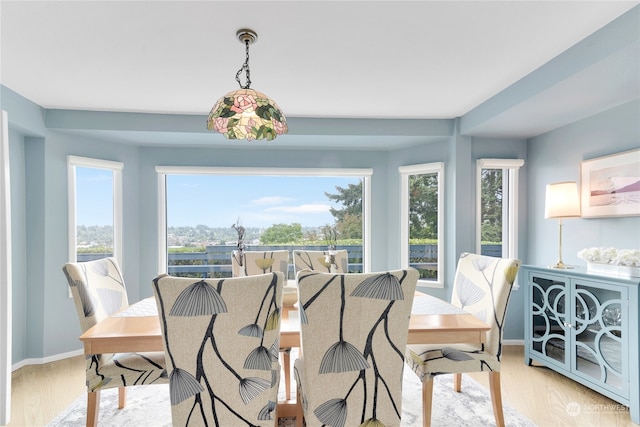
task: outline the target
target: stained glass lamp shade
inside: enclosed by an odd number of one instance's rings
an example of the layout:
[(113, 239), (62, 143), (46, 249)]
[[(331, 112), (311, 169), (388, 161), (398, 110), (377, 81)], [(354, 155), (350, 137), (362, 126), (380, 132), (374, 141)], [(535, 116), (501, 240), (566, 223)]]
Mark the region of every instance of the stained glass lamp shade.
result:
[(245, 139), (250, 140), (263, 139), (272, 140), (278, 135), (287, 133), (288, 129), (285, 116), (276, 103), (263, 93), (249, 88), (243, 88), (226, 94), (218, 100), (210, 112), (206, 128), (222, 133), (227, 139)]
[[(246, 60), (236, 75), (236, 80), (240, 86), (238, 90), (228, 93), (218, 100), (210, 112), (207, 123), (207, 128), (222, 133), (227, 139), (238, 139), (257, 140), (262, 139), (273, 140), (277, 136), (289, 132), (285, 117), (276, 103), (263, 93), (250, 88), (249, 45), (257, 40), (257, 35), (253, 30), (243, 29), (237, 32), (238, 39), (246, 45)], [(242, 85), (240, 81), (240, 75), (244, 70), (246, 77), (246, 84)]]

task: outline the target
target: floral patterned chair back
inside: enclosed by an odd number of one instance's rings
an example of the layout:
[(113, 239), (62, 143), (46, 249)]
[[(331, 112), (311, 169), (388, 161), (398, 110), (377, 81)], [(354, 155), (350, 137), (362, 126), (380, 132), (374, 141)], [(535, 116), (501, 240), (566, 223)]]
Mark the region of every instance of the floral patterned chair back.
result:
[(373, 273), (333, 274), (305, 270), (298, 273), (301, 327), (301, 352), (303, 357), (296, 360), (294, 370), (298, 386), (298, 420), (304, 415), (307, 426), (331, 425), (335, 427), (358, 426), (366, 422), (370, 425), (401, 426), (402, 386), (404, 362), (403, 352), (407, 342), (409, 320), (419, 271), (412, 269)]
[(469, 253), (460, 257), (453, 288), (451, 303), (469, 312), (492, 327), (486, 334), (486, 339), (483, 351), (494, 356), (499, 360), (501, 355), (501, 350), (503, 323), (512, 289), (521, 262), (516, 259), (504, 259), (473, 254)]
[[(128, 307), (128, 299), (124, 279), (115, 258), (110, 257), (93, 261), (65, 264), (62, 269), (67, 279), (77, 312), (82, 332), (86, 331), (100, 321)], [(138, 385), (167, 383), (164, 352), (143, 353), (97, 354), (86, 357), (86, 381), (88, 393), (88, 418), (97, 417), (99, 405), (97, 392), (103, 389)], [(119, 393), (125, 393), (123, 389)]]
[(330, 273), (348, 273), (348, 250), (336, 250), (333, 255), (328, 252), (330, 251), (317, 251), (295, 250), (293, 252), (293, 261), (296, 274), (300, 271), (305, 270), (309, 270), (320, 271)]
[[(284, 275), (285, 279), (283, 291), (282, 306), (281, 314), (283, 319), (288, 318), (289, 314), (297, 300), (297, 289), (295, 285), (289, 286), (287, 282), (289, 267), (289, 250), (263, 251), (244, 251), (241, 258), (239, 251), (235, 250), (232, 255), (232, 271), (233, 277), (251, 276), (276, 271), (281, 271)], [(289, 400), (291, 396), (290, 363), (290, 358), (291, 348), (281, 348), (286, 390), (286, 399)]]
[[(492, 327), (486, 334), (485, 344), (480, 345), (462, 344), (440, 345), (407, 345), (407, 362), (423, 383), (423, 388), (432, 386), (433, 377), (440, 374), (459, 374), (469, 372), (487, 371), (494, 376), (490, 377), (493, 388), (494, 408), (497, 424), (502, 425), (499, 420), (502, 416), (499, 376), (503, 329), (506, 311), (512, 288), (521, 262), (516, 259), (499, 258), (468, 253), (462, 253), (459, 259), (454, 281), (451, 303), (474, 315)], [(426, 408), (430, 412), (424, 415), (426, 425), (430, 418), (431, 392), (428, 392), (428, 401), (423, 401), (423, 412)], [(460, 376), (456, 380), (456, 390), (460, 390)], [(497, 404), (500, 409), (495, 413)]]
[(231, 426), (240, 425), (273, 426), (275, 422), (280, 366), (278, 361), (280, 324), (280, 312), (284, 275), (280, 271), (261, 275), (221, 279), (199, 279), (162, 275), (154, 279), (153, 288), (158, 308), (169, 377), (173, 426), (200, 425), (212, 425)]
[(242, 260), (239, 251), (234, 251), (232, 255), (232, 277), (249, 276), (268, 273), (276, 271), (281, 271), (285, 276), (285, 281), (288, 276), (289, 262), (289, 250), (278, 250), (274, 251), (243, 251)]

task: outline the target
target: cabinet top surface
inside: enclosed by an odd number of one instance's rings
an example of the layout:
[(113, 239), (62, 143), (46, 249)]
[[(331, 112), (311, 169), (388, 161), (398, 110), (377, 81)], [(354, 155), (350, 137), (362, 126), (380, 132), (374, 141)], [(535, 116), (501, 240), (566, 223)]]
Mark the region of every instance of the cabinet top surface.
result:
[(546, 274), (553, 274), (563, 276), (579, 278), (602, 281), (602, 280), (613, 281), (630, 285), (640, 286), (640, 278), (634, 277), (622, 277), (614, 275), (596, 274), (588, 273), (585, 267), (578, 266), (568, 269), (558, 269), (546, 266), (534, 265), (522, 265), (521, 270), (544, 272)]

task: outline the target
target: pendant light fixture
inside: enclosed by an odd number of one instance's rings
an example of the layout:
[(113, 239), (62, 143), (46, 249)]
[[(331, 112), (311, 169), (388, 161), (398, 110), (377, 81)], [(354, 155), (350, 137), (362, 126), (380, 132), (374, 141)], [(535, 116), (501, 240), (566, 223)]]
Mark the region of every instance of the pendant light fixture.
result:
[[(206, 128), (222, 133), (227, 139), (244, 139), (251, 140), (262, 139), (273, 140), (277, 136), (288, 132), (285, 116), (275, 102), (263, 93), (250, 88), (251, 82), (249, 64), (249, 45), (257, 41), (257, 35), (252, 29), (242, 29), (237, 31), (237, 38), (245, 44), (246, 52), (245, 62), (236, 74), (236, 80), (241, 88), (225, 95), (216, 102), (209, 115)], [(246, 78), (246, 85), (241, 84), (240, 75), (244, 70)]]

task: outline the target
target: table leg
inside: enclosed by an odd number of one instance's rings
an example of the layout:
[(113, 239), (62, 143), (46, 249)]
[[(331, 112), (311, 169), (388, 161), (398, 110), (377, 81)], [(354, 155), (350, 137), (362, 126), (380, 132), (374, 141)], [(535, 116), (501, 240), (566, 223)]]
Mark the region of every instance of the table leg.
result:
[(100, 390), (95, 391), (87, 393), (87, 406), (86, 427), (96, 427), (98, 420), (99, 410)]

